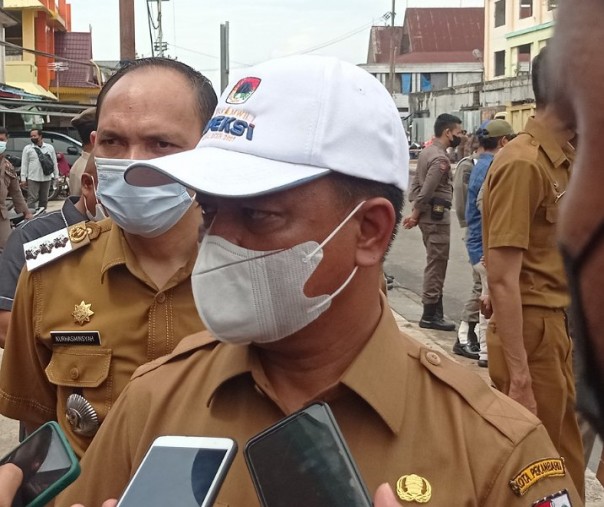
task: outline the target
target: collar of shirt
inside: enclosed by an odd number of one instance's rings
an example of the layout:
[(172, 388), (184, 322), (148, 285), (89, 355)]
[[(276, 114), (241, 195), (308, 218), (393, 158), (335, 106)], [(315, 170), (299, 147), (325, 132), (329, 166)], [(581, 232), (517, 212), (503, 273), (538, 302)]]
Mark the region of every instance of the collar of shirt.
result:
[(530, 117), (527, 121), (524, 131), (537, 140), (540, 146), (553, 165), (557, 167), (565, 163), (570, 164), (569, 153), (568, 153), (570, 145), (569, 142), (572, 138), (572, 132), (568, 130), (555, 136), (551, 130), (533, 117)]
[(63, 207), (62, 205), (61, 213), (67, 226), (76, 224), (82, 221), (88, 221), (87, 216), (79, 212), (75, 205), (79, 201), (80, 197), (78, 196), (69, 196), (64, 202)]
[[(414, 351), (410, 341), (403, 339), (385, 297), (382, 296), (382, 312), (380, 320), (373, 334), (363, 349), (340, 379), (335, 391), (337, 397), (338, 388), (348, 388), (368, 403), (395, 435), (401, 430), (406, 405), (401, 402), (402, 393), (406, 392), (408, 369), (406, 365), (409, 356), (419, 357), (419, 347)], [(206, 404), (210, 405), (213, 397), (218, 395), (219, 388), (240, 375), (251, 374), (257, 386), (279, 406), (279, 403), (269, 385), (254, 347), (220, 343), (214, 350), (211, 370), (204, 381), (203, 394)], [(207, 331), (193, 335), (179, 344), (173, 354), (176, 355), (209, 344), (215, 340)], [(335, 386), (331, 386), (318, 395), (316, 399), (324, 399), (323, 393), (331, 397)]]
[[(109, 219), (105, 219), (97, 223), (104, 225), (110, 223), (110, 230), (105, 233), (109, 235), (107, 241), (101, 267), (101, 273), (104, 278), (107, 271), (118, 266), (125, 266), (131, 274), (150, 287), (160, 290), (147, 275), (141, 267), (136, 256), (128, 244), (126, 239), (122, 230)], [(186, 279), (190, 278), (197, 256), (197, 252), (195, 252), (185, 265), (179, 269), (161, 290), (163, 291), (168, 290), (176, 286)]]

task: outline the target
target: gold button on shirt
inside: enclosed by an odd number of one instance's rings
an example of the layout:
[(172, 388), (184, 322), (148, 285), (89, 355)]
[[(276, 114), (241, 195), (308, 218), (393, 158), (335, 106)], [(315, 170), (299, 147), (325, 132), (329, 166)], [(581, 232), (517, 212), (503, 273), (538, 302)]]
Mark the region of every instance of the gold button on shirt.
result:
[[(13, 308), (9, 333), (0, 371), (0, 412), (8, 417), (38, 424), (51, 420), (58, 421), (78, 455), (83, 455), (92, 438), (75, 434), (65, 415), (67, 398), (74, 393), (81, 394), (92, 406), (101, 422), (138, 366), (172, 351), (183, 337), (204, 329), (195, 307), (190, 282), (190, 276), (195, 259), (179, 270), (160, 292), (141, 270), (120, 229), (106, 220), (96, 224), (89, 224), (94, 230), (90, 245), (31, 272), (24, 271), (20, 278)], [(56, 343), (50, 332), (63, 332), (70, 336), (80, 335), (79, 342)], [(82, 343), (82, 336), (96, 336), (100, 336), (100, 344)]]
[[(316, 399), (327, 398), (370, 492), (374, 493), (379, 484), (387, 482), (410, 497), (426, 496), (429, 483), (429, 506), (457, 505), (499, 507), (530, 506), (537, 500), (567, 488), (574, 506), (582, 505), (568, 475), (542, 476), (531, 484), (522, 477), (523, 497), (511, 490), (510, 481), (532, 463), (549, 460), (528, 468), (527, 475), (545, 470), (548, 463), (555, 463), (559, 473), (561, 461), (540, 422), (516, 403), (494, 391), (479, 377), (434, 351), (427, 349), (400, 332), (384, 298), (382, 317), (373, 335), (342, 377), (335, 389), (331, 387)], [(153, 441), (158, 435), (191, 435), (235, 438), (240, 449), (219, 493), (216, 505), (246, 507), (259, 504), (242, 455), (247, 440), (286, 415), (263, 370), (254, 347), (221, 344), (205, 332), (185, 338), (172, 354), (139, 368), (106, 420), (83, 460), (81, 477), (57, 500), (57, 507), (75, 504), (98, 505), (105, 499), (119, 497)]]

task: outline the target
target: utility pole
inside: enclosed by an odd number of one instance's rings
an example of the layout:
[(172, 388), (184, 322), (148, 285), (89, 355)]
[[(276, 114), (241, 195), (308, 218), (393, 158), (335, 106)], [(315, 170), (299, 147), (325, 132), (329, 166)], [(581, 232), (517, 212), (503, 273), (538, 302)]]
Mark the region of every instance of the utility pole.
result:
[(390, 58), (389, 85), (388, 89), (391, 95), (395, 94), (394, 93), (395, 69), (395, 57), (397, 49), (398, 49), (395, 44), (395, 30), (394, 26), (395, 16), (395, 0), (392, 0), (391, 18), (391, 25)]
[(158, 8), (157, 6), (158, 12), (157, 18), (158, 20), (158, 27), (157, 44), (159, 48), (158, 53), (159, 57), (164, 57), (164, 52), (167, 48), (167, 44), (164, 45), (163, 40), (162, 16), (162, 0), (157, 0)]
[(120, 60), (123, 62), (131, 61), (135, 59), (136, 55), (135, 48), (135, 28), (134, 5), (134, 0), (119, 0), (120, 28)]
[[(155, 38), (151, 34), (152, 54), (156, 54), (160, 57), (165, 57), (168, 47), (168, 43), (164, 41), (163, 34), (162, 2), (170, 0), (147, 0), (149, 30), (153, 29), (155, 32)], [(157, 3), (157, 25), (152, 18), (152, 10), (149, 5), (153, 3)]]
[(229, 23), (227, 20), (225, 23), (220, 25), (220, 70), (221, 94), (228, 85), (229, 77)]

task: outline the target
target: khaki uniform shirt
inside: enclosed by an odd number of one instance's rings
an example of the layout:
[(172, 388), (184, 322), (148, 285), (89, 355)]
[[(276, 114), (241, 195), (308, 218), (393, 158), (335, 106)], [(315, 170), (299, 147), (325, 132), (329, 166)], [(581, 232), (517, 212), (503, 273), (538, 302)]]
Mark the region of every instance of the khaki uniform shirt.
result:
[(20, 187), (18, 178), (13, 166), (4, 156), (0, 161), (0, 219), (8, 219), (8, 211), (6, 203), (8, 197), (12, 198), (15, 209), (18, 213), (26, 213), (28, 208)]
[[(204, 329), (193, 300), (190, 277), (195, 258), (177, 272), (161, 292), (144, 273), (126, 242), (122, 231), (108, 219), (97, 223), (87, 223), (92, 230), (90, 244), (31, 272), (24, 270), (20, 278), (12, 310), (12, 316), (0, 372), (0, 413), (11, 418), (41, 424), (49, 420), (57, 420), (65, 431), (70, 442), (79, 456), (83, 455), (92, 438), (74, 434), (65, 416), (66, 400), (73, 393), (79, 393), (91, 403), (102, 421), (138, 366), (172, 351), (183, 337)], [(99, 331), (101, 344), (70, 343), (56, 344), (51, 336), (51, 331), (64, 331), (73, 335)], [(72, 312), (83, 303), (94, 313), (80, 326)]]
[[(518, 404), (491, 389), (484, 381), (458, 364), (422, 346), (400, 332), (383, 297), (383, 313), (373, 335), (336, 385), (316, 397), (330, 405), (372, 496), (379, 484), (389, 482), (395, 490), (400, 476), (415, 474), (429, 481), (432, 490), (429, 506), (479, 506), (498, 507), (531, 506), (535, 500), (567, 488), (576, 507), (582, 505), (569, 476), (540, 477), (521, 498), (513, 492), (508, 482), (532, 462), (558, 456), (541, 423)], [(139, 368), (126, 388), (81, 463), (83, 475), (57, 500), (56, 507), (67, 506), (79, 502), (92, 507), (111, 497), (119, 497), (153, 441), (158, 435), (190, 435), (234, 438), (240, 448), (218, 496), (216, 506), (247, 507), (259, 504), (242, 455), (247, 440), (287, 415), (264, 372), (254, 347), (216, 343), (208, 333), (200, 333), (184, 339), (172, 354)], [(533, 471), (536, 477), (542, 468)]]
[(451, 166), (450, 161), (446, 153), (445, 148), (439, 140), (435, 139), (430, 146), (422, 150), (419, 156), (416, 171), (411, 184), (409, 198), (414, 204), (414, 208), (420, 211), (419, 221), (423, 223), (450, 224), (450, 212), (447, 208), (442, 219), (436, 220), (431, 217), (432, 199), (435, 197), (444, 199), (451, 204), (453, 193)]
[(466, 216), (466, 208), (469, 180), (473, 169), (478, 159), (478, 155), (474, 153), (474, 155), (466, 157), (457, 164), (453, 181), (453, 203), (460, 227), (465, 228), (467, 227)]
[(520, 278), (522, 304), (551, 308), (563, 308), (569, 306), (569, 297), (562, 259), (557, 247), (556, 232), (560, 201), (567, 187), (574, 150), (568, 142), (572, 136), (555, 138), (546, 126), (532, 118), (527, 121), (525, 129), (496, 156), (487, 176), (483, 198), (483, 244), (488, 266), (488, 248), (512, 247), (524, 250)]

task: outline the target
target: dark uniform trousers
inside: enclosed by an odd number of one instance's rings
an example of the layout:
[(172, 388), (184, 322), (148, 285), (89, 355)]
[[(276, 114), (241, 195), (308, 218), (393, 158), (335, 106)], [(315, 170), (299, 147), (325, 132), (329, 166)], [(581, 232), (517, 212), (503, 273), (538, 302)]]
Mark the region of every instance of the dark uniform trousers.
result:
[(449, 256), (450, 240), (450, 224), (422, 223), (420, 218), (419, 227), (422, 233), (423, 242), (426, 249), (426, 256), (427, 260), (424, 272), (422, 302), (424, 305), (438, 303), (439, 299), (443, 293), (443, 289)]
[[(531, 306), (523, 306), (523, 336), (538, 414), (556, 448), (564, 458), (568, 470), (579, 492), (584, 492), (585, 465), (582, 440), (575, 412), (576, 392), (573, 373), (572, 342), (568, 332), (565, 310)], [(501, 340), (497, 333), (496, 322), (490, 321), (487, 336), (489, 360), (489, 374), (496, 387), (506, 395), (509, 391), (510, 379), (504, 356)]]

